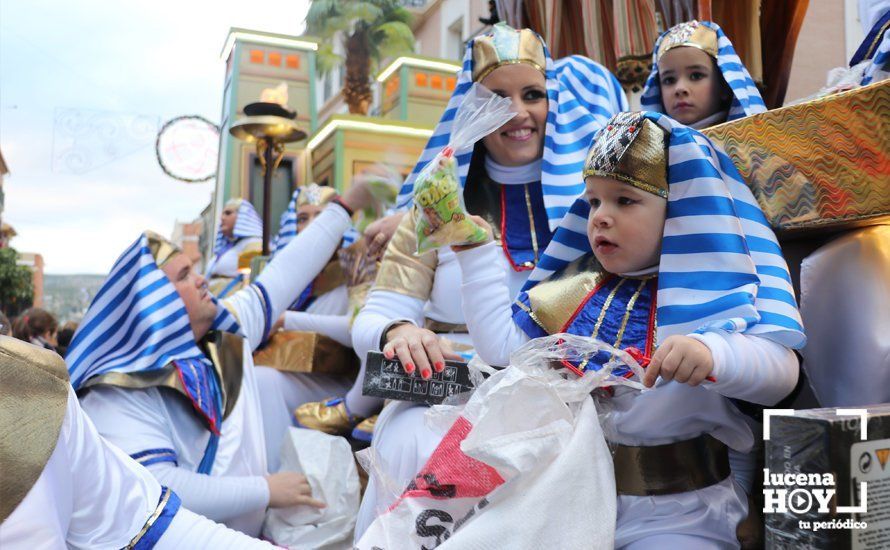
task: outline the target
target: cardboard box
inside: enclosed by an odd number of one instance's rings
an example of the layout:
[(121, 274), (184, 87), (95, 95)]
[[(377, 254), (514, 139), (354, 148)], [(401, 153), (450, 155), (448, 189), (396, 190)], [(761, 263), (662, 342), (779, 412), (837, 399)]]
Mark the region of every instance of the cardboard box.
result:
[(313, 332), (289, 331), (279, 331), (273, 335), (267, 345), (254, 353), (254, 361), (255, 365), (272, 367), (282, 371), (350, 376), (357, 376), (360, 362), (352, 349), (344, 346), (324, 335)]

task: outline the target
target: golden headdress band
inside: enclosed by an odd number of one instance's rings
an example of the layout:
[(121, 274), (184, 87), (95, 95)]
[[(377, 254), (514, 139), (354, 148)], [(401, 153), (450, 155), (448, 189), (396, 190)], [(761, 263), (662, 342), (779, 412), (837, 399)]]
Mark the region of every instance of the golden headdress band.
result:
[(320, 186), (315, 183), (310, 183), (301, 189), (296, 202), (296, 208), (306, 205), (323, 206), (332, 200), (337, 194), (335, 189), (329, 186)]
[(473, 71), (472, 78), (474, 82), (479, 82), (498, 67), (508, 64), (526, 63), (545, 74), (546, 60), (543, 41), (530, 29), (514, 29), (504, 23), (497, 23), (490, 33), (475, 38), (473, 44)]
[(173, 258), (181, 252), (181, 249), (162, 236), (148, 229), (144, 234), (147, 238), (150, 251), (158, 267), (161, 268)]
[(668, 198), (667, 161), (667, 141), (665, 131), (654, 122), (644, 117), (643, 113), (623, 112), (613, 117), (599, 134), (592, 145), (585, 162), (583, 177), (597, 176), (616, 179), (642, 190), (664, 198)]
[(677, 47), (694, 47), (703, 51), (713, 58), (717, 59), (718, 49), (718, 39), (716, 31), (696, 20), (681, 23), (669, 29), (662, 39), (657, 52), (656, 61), (660, 60), (667, 51)]

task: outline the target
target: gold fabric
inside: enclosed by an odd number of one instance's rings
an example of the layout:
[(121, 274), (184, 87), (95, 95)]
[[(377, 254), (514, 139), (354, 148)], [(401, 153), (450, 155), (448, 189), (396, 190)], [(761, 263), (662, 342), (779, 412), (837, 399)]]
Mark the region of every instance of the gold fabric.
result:
[(595, 176), (610, 178), (627, 183), (637, 188), (664, 198), (668, 197), (667, 162), (667, 137), (664, 130), (654, 122), (645, 118), (642, 113), (624, 112), (613, 117), (597, 137), (588, 153), (583, 174), (584, 178)]
[(268, 345), (254, 354), (255, 364), (271, 367), (280, 370), (290, 372), (339, 375), (356, 377), (358, 370), (358, 359), (353, 350), (319, 333), (298, 331), (279, 331), (271, 336)]
[[(243, 338), (233, 334), (216, 331), (211, 331), (199, 344), (206, 356), (212, 363), (220, 379), (223, 396), (223, 420), (227, 417), (237, 402), (243, 377)], [(171, 389), (188, 399), (188, 395), (172, 362), (161, 369), (133, 373), (111, 372), (91, 378), (83, 385), (82, 389), (100, 385), (107, 385), (131, 389), (141, 389), (153, 387), (162, 387)]]
[(438, 255), (436, 251), (431, 251), (420, 256), (416, 256), (417, 244), (414, 215), (410, 211), (402, 219), (387, 247), (378, 271), (374, 289), (385, 290), (412, 297), (425, 301), (429, 299), (432, 291), (435, 271), (438, 264)]
[(332, 435), (344, 435), (349, 433), (353, 428), (355, 418), (350, 418), (344, 402), (340, 400), (335, 406), (326, 406), (326, 401), (312, 402), (306, 403), (296, 408), (294, 412), (294, 416), (297, 422), (301, 427), (315, 430)]
[(338, 257), (335, 255), (315, 278), (313, 282), (312, 291), (312, 296), (319, 296), (335, 289), (347, 283), (347, 277), (340, 262)]
[(152, 231), (145, 231), (144, 235), (147, 238), (150, 251), (158, 267), (161, 268), (174, 257), (181, 252), (181, 249), (162, 236)]
[(546, 65), (546, 59), (543, 42), (534, 32), (528, 29), (515, 29), (503, 23), (494, 25), (491, 32), (485, 35), (475, 38), (473, 46), (473, 59), (474, 63), (472, 77), (474, 82), (479, 82), (498, 67), (508, 64), (525, 63), (544, 73)]
[(725, 150), (751, 189), (770, 224), (780, 237), (819, 230), (834, 230), (881, 223), (890, 217), (890, 123), (890, 80), (853, 90), (739, 119), (703, 130), (705, 135), (716, 142)]
[(232, 208), (237, 212), (240, 206), (244, 199), (240, 198), (233, 198), (225, 203), (224, 208)]
[(718, 51), (717, 36), (716, 31), (706, 26), (695, 20), (681, 23), (671, 28), (661, 41), (657, 54), (656, 61), (660, 60), (665, 53), (676, 47), (692, 47), (697, 48), (703, 51), (713, 58), (717, 58)]
[(152, 527), (163, 512), (169, 501), (171, 493), (171, 489), (164, 487), (162, 491), (161, 499), (153, 512), (135, 537), (130, 541), (128, 545), (124, 547), (124, 550), (130, 550), (137, 547), (140, 541)]
[(296, 201), (296, 208), (307, 205), (320, 206), (325, 205), (338, 195), (336, 190), (329, 186), (320, 186), (314, 182), (302, 187)]
[(575, 312), (578, 306), (585, 298), (603, 279), (605, 275), (592, 255), (586, 255), (568, 265), (560, 275), (544, 281), (531, 288), (528, 293), (531, 311), (518, 301), (519, 306), (527, 311), (532, 319), (549, 334), (555, 334), (560, 332)]
[(42, 473), (56, 446), (65, 416), (68, 396), (68, 375), (65, 362), (57, 354), (10, 337), (0, 336), (0, 452), (0, 524), (12, 513), (26, 496)]
[(238, 258), (238, 270), (250, 270), (252, 260), (256, 257), (262, 255), (262, 241), (254, 241), (247, 244), (240, 252)]

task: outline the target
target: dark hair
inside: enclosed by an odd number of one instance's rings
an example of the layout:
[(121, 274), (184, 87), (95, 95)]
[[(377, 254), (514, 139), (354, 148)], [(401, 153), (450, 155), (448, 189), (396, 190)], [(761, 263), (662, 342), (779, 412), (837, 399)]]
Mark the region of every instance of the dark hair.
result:
[(57, 352), (63, 357), (66, 355), (67, 349), (78, 327), (77, 323), (72, 321), (68, 321), (58, 330), (57, 337)]
[(56, 332), (58, 323), (54, 315), (43, 309), (34, 307), (26, 310), (13, 322), (13, 336), (19, 339), (28, 342), (33, 338), (46, 334), (47, 332), (52, 333)]

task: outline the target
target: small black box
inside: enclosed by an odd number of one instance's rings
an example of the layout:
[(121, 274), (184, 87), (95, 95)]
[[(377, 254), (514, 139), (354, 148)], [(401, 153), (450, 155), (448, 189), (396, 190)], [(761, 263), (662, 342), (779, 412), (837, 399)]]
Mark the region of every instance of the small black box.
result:
[[(836, 408), (797, 410), (793, 416), (772, 416), (769, 420), (770, 440), (765, 442), (765, 466), (763, 486), (766, 529), (766, 547), (772, 549), (795, 549), (804, 548), (849, 550), (890, 548), (890, 424), (890, 404), (856, 407), (867, 411), (867, 439), (861, 439), (861, 417), (857, 415), (839, 414)], [(866, 512), (839, 513), (838, 507), (860, 507), (862, 503), (862, 482), (866, 483)], [(828, 503), (821, 508), (818, 496)]]
[(386, 359), (381, 352), (368, 352), (363, 388), (363, 395), (395, 400), (408, 401), (434, 405), (442, 403), (447, 397), (472, 390), (474, 386), (470, 380), (466, 362), (446, 361), (444, 370), (440, 372), (433, 371), (430, 379), (423, 379), (417, 370), (411, 374), (406, 374), (399, 359)]

